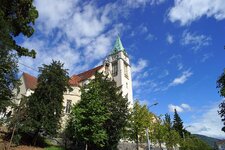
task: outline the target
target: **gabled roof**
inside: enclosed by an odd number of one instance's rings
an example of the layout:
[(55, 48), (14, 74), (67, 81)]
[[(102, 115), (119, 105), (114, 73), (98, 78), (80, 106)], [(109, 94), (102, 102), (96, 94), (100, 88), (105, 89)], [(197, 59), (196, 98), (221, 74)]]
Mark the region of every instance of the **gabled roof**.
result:
[(96, 72), (96, 71), (100, 70), (103, 66), (104, 65), (99, 65), (101, 66), (98, 66), (94, 68), (79, 74), (76, 76), (78, 76), (82, 79), (79, 81), (83, 81), (89, 78), (95, 74)]
[(81, 78), (79, 76), (75, 75), (74, 75), (70, 78), (69, 83), (71, 86), (79, 86), (79, 81), (81, 81)]
[(37, 86), (37, 78), (27, 73), (23, 72), (23, 75), (22, 75), (24, 79), (26, 89), (29, 89), (34, 90)]
[[(89, 78), (95, 74), (96, 72), (96, 71), (100, 70), (103, 66), (104, 65), (99, 65), (101, 66), (98, 66), (94, 68), (84, 72), (77, 75), (75, 75), (71, 76), (70, 81), (69, 79), (69, 84), (72, 86), (79, 86), (79, 82), (82, 81), (83, 81)], [(24, 72), (22, 76), (23, 76), (25, 84), (26, 89), (30, 89), (32, 90), (36, 89), (38, 82), (37, 83), (37, 78), (29, 74)]]

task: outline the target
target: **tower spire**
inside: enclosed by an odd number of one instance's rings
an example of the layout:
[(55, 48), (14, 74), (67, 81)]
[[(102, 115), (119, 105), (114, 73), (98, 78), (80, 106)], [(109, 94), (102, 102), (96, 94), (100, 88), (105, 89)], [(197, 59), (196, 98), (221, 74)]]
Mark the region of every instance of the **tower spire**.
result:
[(117, 35), (117, 39), (116, 40), (113, 48), (112, 53), (115, 53), (121, 51), (125, 51), (125, 50), (120, 39), (119, 35)]

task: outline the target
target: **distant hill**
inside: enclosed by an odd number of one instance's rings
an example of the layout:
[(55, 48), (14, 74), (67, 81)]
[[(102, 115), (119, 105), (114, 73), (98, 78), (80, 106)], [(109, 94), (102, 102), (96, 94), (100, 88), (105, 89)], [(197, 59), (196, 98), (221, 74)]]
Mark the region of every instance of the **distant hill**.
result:
[(213, 148), (214, 148), (215, 141), (216, 142), (220, 140), (220, 139), (209, 137), (204, 135), (196, 134), (191, 134), (205, 142)]

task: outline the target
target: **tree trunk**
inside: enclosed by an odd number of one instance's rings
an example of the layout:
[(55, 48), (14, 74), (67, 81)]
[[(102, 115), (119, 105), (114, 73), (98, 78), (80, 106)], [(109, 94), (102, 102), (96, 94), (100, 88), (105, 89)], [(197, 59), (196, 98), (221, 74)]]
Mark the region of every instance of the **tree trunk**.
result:
[(16, 128), (16, 123), (13, 128), (13, 131), (11, 136), (9, 146), (8, 144), (8, 149), (10, 149), (14, 135)]
[(40, 129), (39, 129), (35, 132), (33, 140), (33, 146), (36, 146), (37, 141)]
[(136, 132), (136, 142), (137, 150), (139, 150), (139, 145), (138, 134)]

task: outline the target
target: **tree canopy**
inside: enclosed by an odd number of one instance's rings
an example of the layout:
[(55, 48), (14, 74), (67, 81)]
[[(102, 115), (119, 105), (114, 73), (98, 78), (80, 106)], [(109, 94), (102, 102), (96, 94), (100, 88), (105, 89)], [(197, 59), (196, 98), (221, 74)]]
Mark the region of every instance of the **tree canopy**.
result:
[[(219, 88), (219, 92), (222, 97), (225, 97), (225, 68), (224, 71), (217, 81), (217, 88)], [(224, 101), (219, 105), (219, 109), (220, 109), (218, 112), (222, 119), (224, 125), (222, 129), (222, 131), (224, 131), (225, 133), (225, 101)]]
[(38, 12), (33, 4), (33, 0), (1, 0), (0, 7), (0, 47), (1, 49), (14, 50), (17, 52), (18, 56), (30, 56), (34, 58), (35, 56), (35, 52), (34, 50), (30, 50), (21, 46), (17, 44), (16, 40), (14, 38), (19, 35), (21, 34), (25, 36), (30, 37), (34, 32), (33, 26), (37, 17), (38, 17)]
[(69, 88), (70, 90), (69, 81), (70, 77), (69, 79), (68, 73), (66, 69), (63, 69), (63, 65), (61, 62), (57, 61), (53, 61), (50, 65), (43, 65), (43, 67), (40, 67), (39, 70), (40, 73), (38, 77), (38, 83), (37, 87), (34, 92), (29, 98), (27, 105), (27, 118), (24, 124), (25, 131), (26, 130), (31, 131), (37, 134), (41, 131), (49, 135), (55, 135), (60, 126), (60, 120), (62, 115), (63, 105), (63, 95)]
[(179, 133), (180, 137), (184, 138), (183, 137), (184, 132), (182, 131), (184, 131), (183, 128), (183, 123), (181, 119), (176, 110), (175, 108), (174, 113), (173, 125), (173, 129), (174, 129)]
[(67, 128), (69, 135), (68, 135), (74, 143), (82, 143), (86, 145), (88, 149), (105, 149), (109, 150), (111, 149), (115, 149), (118, 143), (122, 136), (123, 129), (127, 123), (128, 111), (128, 100), (122, 96), (122, 93), (118, 87), (117, 87), (115, 82), (100, 73), (95, 73), (95, 79), (91, 80), (88, 84), (81, 88), (81, 98), (80, 102), (73, 107), (72, 111)]
[(138, 148), (139, 142), (147, 141), (146, 135), (146, 131), (147, 129), (152, 130), (150, 129), (153, 122), (154, 118), (153, 114), (149, 111), (147, 105), (141, 105), (137, 100), (134, 104), (133, 109), (131, 113), (129, 121), (129, 125), (127, 129), (128, 130), (128, 134), (130, 139), (135, 141), (137, 144), (137, 146)]
[(33, 34), (34, 30), (33, 26), (37, 17), (38, 17), (38, 13), (36, 9), (33, 4), (33, 0), (1, 0), (0, 3), (0, 88), (0, 111), (1, 113), (5, 111), (7, 106), (10, 104), (10, 99), (14, 96), (13, 89), (15, 89), (19, 83), (17, 79), (18, 67), (17, 63), (18, 57), (22, 56), (26, 56), (35, 57), (35, 50), (30, 50), (26, 48), (19, 45), (15, 39), (15, 37), (21, 35), (25, 36), (29, 38)]

